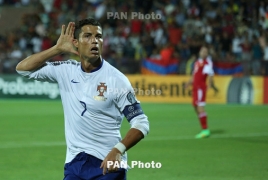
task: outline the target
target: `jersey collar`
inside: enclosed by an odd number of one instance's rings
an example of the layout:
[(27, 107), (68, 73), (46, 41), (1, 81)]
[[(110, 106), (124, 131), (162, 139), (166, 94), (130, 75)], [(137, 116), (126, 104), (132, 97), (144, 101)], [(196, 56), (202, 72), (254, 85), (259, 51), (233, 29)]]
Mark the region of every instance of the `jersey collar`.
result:
[[(98, 71), (103, 65), (103, 61), (105, 61), (101, 58), (102, 61), (100, 65), (95, 69), (90, 72), (90, 73)], [(86, 73), (84, 70), (82, 66), (82, 63), (81, 65), (81, 70)]]

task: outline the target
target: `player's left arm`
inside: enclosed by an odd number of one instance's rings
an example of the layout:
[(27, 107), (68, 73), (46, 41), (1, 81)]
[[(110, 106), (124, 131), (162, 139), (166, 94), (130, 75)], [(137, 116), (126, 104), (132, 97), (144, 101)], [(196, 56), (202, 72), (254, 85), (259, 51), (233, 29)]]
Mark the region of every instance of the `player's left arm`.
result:
[[(131, 126), (130, 130), (128, 131), (126, 135), (121, 141), (122, 142), (118, 142), (106, 157), (102, 163), (100, 168), (103, 168), (103, 174), (105, 175), (108, 169), (108, 172), (116, 171), (118, 167), (107, 167), (107, 161), (120, 161), (121, 159), (121, 155), (122, 155), (128, 150), (136, 144), (148, 134), (149, 130), (149, 122), (147, 117), (143, 112), (141, 108), (139, 103), (135, 103), (135, 104), (128, 106), (125, 107), (124, 111), (123, 111), (125, 115)], [(128, 115), (133, 113), (134, 114), (133, 112), (137, 112), (137, 116), (134, 117), (129, 120), (128, 118), (129, 116)], [(131, 108), (131, 113), (130, 111)]]
[[(136, 102), (136, 103), (130, 106), (126, 106), (123, 112), (125, 116), (129, 122), (131, 126), (130, 130), (127, 133), (120, 143), (121, 143), (125, 146), (124, 150), (126, 151), (128, 150), (136, 144), (142, 139), (149, 133), (149, 122), (147, 117), (144, 113), (140, 105), (140, 103)], [(134, 115), (134, 117), (130, 119), (127, 116), (133, 112), (138, 112)], [(134, 107), (131, 113), (129, 110), (130, 108), (131, 110), (133, 106)]]
[(103, 168), (103, 174), (106, 174), (107, 169), (109, 173), (118, 169), (111, 166), (112, 167), (107, 167), (107, 161), (120, 161), (120, 158), (122, 154), (123, 154), (132, 147), (136, 144), (148, 134), (149, 130), (149, 122), (147, 117), (144, 113), (141, 107), (140, 103), (136, 98), (132, 89), (126, 93), (122, 94), (117, 98), (117, 102), (116, 103), (118, 107), (119, 107), (131, 126), (130, 130), (129, 130), (124, 138), (114, 146), (114, 147), (109, 153), (104, 160), (101, 165), (101, 168)]
[(210, 75), (208, 77), (208, 82), (207, 89), (211, 88), (213, 83), (213, 77), (214, 76)]

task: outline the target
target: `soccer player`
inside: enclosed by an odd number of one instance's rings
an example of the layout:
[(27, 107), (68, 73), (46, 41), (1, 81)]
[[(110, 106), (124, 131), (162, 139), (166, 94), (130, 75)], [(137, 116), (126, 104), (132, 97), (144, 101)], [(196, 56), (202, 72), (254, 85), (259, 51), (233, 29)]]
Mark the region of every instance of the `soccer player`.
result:
[[(42, 81), (57, 82), (59, 86), (64, 112), (65, 135), (67, 147), (66, 158), (64, 169), (64, 180), (89, 180), (93, 179), (112, 180), (119, 180), (126, 179), (126, 168), (115, 166), (108, 166), (109, 162), (127, 161), (127, 156), (126, 151), (132, 147), (148, 134), (149, 130), (149, 122), (140, 105), (140, 103), (136, 98), (132, 87), (127, 77), (120, 72), (101, 57), (103, 44), (102, 31), (100, 23), (91, 17), (80, 21), (76, 24), (70, 21), (67, 28), (63, 25), (61, 31), (60, 37), (55, 45), (49, 49), (32, 55), (23, 60), (17, 65), (16, 69), (18, 73), (31, 79)], [(81, 62), (70, 60), (59, 62), (48, 62), (49, 59), (63, 53), (72, 53), (77, 54), (80, 58)], [(129, 122), (131, 127), (124, 138), (121, 138), (120, 129), (124, 115)]]
[[(207, 89), (211, 87), (212, 85), (214, 72), (213, 70), (213, 66), (211, 58), (208, 55), (208, 48), (204, 46), (202, 46), (199, 52), (199, 57), (195, 63), (194, 64), (194, 68), (191, 79), (186, 83), (185, 88), (186, 88), (191, 85), (193, 85), (193, 89), (192, 94), (193, 101), (192, 103), (197, 114), (199, 119), (202, 130), (202, 131), (194, 137), (199, 138), (203, 138), (208, 137), (210, 136), (210, 132), (208, 128), (207, 121), (207, 115), (205, 109), (206, 99), (206, 95)], [(207, 77), (208, 79), (208, 86), (207, 83)]]

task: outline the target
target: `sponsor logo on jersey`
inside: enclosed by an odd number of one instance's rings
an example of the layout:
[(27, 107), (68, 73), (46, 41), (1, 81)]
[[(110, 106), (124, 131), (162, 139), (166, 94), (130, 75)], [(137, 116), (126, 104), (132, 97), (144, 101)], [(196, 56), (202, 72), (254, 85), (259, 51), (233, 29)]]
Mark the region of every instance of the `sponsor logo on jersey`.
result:
[(73, 79), (70, 81), (73, 83), (80, 83), (78, 82)]

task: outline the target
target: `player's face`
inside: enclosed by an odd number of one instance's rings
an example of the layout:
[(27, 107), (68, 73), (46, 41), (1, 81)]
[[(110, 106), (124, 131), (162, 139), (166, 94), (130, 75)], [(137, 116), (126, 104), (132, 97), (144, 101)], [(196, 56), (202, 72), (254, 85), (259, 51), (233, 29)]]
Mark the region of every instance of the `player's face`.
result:
[(208, 49), (206, 47), (202, 47), (200, 50), (199, 54), (201, 58), (204, 58), (208, 56)]
[(93, 63), (100, 58), (102, 51), (103, 40), (102, 37), (102, 32), (101, 27), (97, 26), (90, 25), (86, 25), (81, 28), (81, 33), (79, 34), (78, 47), (78, 51), (82, 60), (85, 60), (91, 63)]

